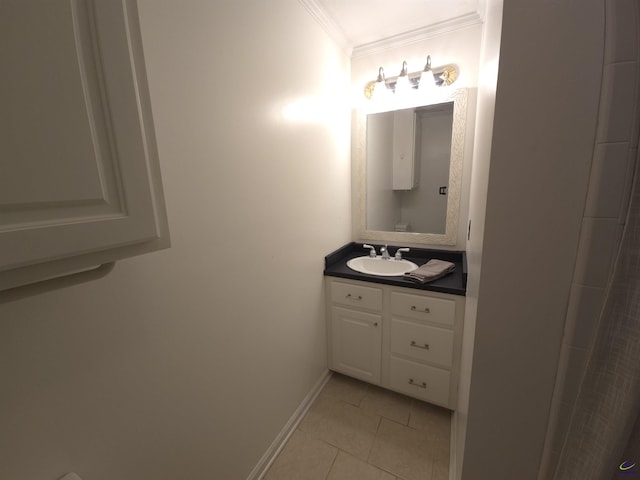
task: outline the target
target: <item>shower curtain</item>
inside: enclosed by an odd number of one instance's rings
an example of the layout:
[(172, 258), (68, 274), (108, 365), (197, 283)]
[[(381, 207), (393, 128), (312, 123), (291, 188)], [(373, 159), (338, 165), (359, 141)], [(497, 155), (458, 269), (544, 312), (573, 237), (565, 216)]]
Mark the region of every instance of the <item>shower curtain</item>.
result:
[(638, 183), (637, 167), (624, 233), (586, 370), (574, 408), (568, 431), (553, 480), (603, 480), (640, 478), (640, 238), (640, 189)]

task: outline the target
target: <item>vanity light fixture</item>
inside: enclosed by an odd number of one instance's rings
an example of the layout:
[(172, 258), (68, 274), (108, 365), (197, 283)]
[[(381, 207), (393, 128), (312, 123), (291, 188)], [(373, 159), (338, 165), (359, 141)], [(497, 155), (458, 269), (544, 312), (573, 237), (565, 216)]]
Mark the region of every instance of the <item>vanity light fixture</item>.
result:
[(367, 99), (378, 99), (384, 95), (387, 99), (390, 93), (394, 93), (398, 95), (405, 94), (414, 90), (427, 91), (434, 87), (448, 86), (454, 83), (458, 77), (459, 71), (457, 65), (449, 64), (434, 68), (431, 67), (431, 57), (427, 55), (427, 63), (422, 71), (408, 73), (407, 62), (403, 62), (400, 74), (396, 77), (386, 78), (382, 67), (379, 68), (379, 73), (376, 81), (371, 81), (366, 84), (364, 93)]

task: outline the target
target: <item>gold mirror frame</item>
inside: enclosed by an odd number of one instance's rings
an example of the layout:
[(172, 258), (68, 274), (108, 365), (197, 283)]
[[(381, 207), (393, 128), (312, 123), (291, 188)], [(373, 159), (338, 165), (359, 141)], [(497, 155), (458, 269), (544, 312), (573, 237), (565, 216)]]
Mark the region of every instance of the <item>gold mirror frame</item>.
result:
[(420, 104), (413, 107), (453, 102), (453, 118), (447, 208), (445, 234), (367, 230), (366, 223), (367, 189), (366, 180), (367, 136), (366, 127), (367, 123), (366, 112), (359, 110), (354, 111), (352, 138), (352, 151), (356, 181), (355, 202), (357, 206), (354, 211), (356, 228), (356, 233), (360, 240), (366, 240), (379, 243), (392, 242), (400, 244), (420, 244), (453, 246), (457, 244), (463, 167), (468, 93), (466, 88), (460, 88), (439, 97), (433, 101)]

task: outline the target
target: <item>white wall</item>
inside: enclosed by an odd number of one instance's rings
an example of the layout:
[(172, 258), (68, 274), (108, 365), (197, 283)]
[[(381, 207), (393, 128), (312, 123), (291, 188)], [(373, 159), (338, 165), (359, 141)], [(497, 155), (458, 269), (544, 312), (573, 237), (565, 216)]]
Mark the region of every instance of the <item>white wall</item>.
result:
[(326, 369), (326, 346), (322, 283), (323, 255), (350, 240), (349, 108), (326, 111), (303, 107), (327, 105), (335, 92), (348, 90), (348, 61), (296, 0), (212, 2), (205, 0), (140, 0), (140, 15), (173, 248), (117, 263), (115, 270), (103, 280), (0, 305), (0, 458), (0, 478), (16, 480), (53, 480), (73, 469), (86, 480), (245, 479), (301, 401)]
[[(577, 248), (594, 144), (602, 67), (604, 12), (602, 0), (581, 1), (579, 8), (572, 2), (531, 2), (527, 0), (513, 0), (504, 4), (499, 71), (487, 189), (485, 222), (480, 252), (481, 266), (472, 267), (469, 278), (476, 299), (477, 311), (464, 462), (461, 476), (465, 480), (516, 478), (524, 480), (536, 479), (543, 446)], [(478, 223), (472, 214), (472, 246)]]
[[(455, 469), (453, 478), (457, 480), (461, 478), (465, 451), (469, 406), (469, 400), (480, 276), (484, 234), (484, 230), (492, 139), (502, 25), (503, 0), (487, 0), (484, 4), (484, 20), (480, 51), (477, 94), (477, 106), (473, 150), (473, 166), (469, 191), (469, 239), (466, 244), (468, 271), (464, 324), (461, 354), (458, 403), (455, 415), (455, 446), (454, 461)], [(470, 448), (477, 448), (473, 443)]]

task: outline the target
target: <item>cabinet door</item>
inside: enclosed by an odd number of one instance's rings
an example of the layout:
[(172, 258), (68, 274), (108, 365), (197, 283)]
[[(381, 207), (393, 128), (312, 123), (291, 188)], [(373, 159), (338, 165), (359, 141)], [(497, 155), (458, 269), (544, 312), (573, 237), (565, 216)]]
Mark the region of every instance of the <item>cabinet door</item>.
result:
[(150, 162), (155, 160), (155, 141), (151, 121), (135, 1), (89, 0), (7, 0), (0, 2), (0, 106), (0, 272), (92, 252), (149, 241), (159, 238), (157, 196), (151, 183)]
[(339, 307), (332, 307), (332, 369), (365, 381), (376, 384), (380, 384), (381, 352), (381, 332), (382, 320), (380, 315), (373, 314)]

